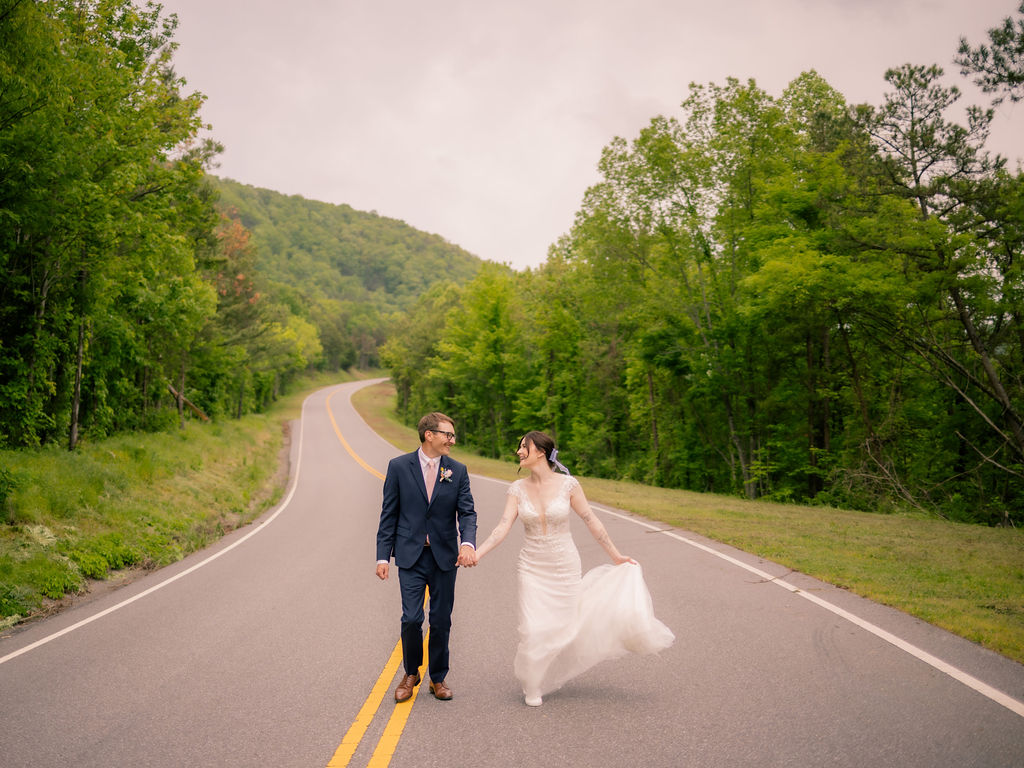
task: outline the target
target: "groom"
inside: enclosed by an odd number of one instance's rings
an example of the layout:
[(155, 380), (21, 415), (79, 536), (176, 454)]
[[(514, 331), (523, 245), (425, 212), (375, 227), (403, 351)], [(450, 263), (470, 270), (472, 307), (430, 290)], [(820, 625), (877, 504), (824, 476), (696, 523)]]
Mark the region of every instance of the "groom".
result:
[(419, 683), (423, 652), (422, 628), (425, 596), (427, 589), (430, 597), (428, 659), (431, 692), (439, 700), (451, 700), (453, 691), (444, 683), (449, 667), (449, 639), (457, 566), (475, 566), (476, 515), (466, 466), (448, 456), (456, 438), (452, 419), (436, 411), (423, 417), (417, 426), (421, 443), (419, 450), (390, 460), (383, 488), (383, 500), (377, 536), (377, 577), (388, 579), (390, 559), (393, 555), (398, 568), (402, 605), (402, 644), (405, 675), (395, 691), (395, 701), (408, 701)]

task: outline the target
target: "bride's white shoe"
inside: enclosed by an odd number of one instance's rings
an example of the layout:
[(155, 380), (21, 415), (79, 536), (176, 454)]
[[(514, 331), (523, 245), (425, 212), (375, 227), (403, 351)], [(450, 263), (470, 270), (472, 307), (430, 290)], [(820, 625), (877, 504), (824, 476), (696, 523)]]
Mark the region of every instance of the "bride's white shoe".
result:
[(525, 704), (532, 707), (541, 706), (542, 704), (542, 697), (540, 696), (530, 697), (532, 696), (525, 696)]

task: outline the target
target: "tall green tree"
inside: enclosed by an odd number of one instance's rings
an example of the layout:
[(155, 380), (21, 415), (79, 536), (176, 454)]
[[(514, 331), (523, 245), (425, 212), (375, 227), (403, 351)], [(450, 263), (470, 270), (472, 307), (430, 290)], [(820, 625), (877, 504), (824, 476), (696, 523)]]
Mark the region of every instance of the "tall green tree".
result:
[(1014, 103), (1024, 99), (1024, 1), (1017, 8), (1018, 18), (1006, 17), (1001, 25), (988, 31), (989, 42), (972, 47), (966, 38), (961, 38), (956, 63), (961, 66), (961, 75), (974, 77), (974, 82), (986, 92), (995, 94), (994, 103), (999, 105), (1007, 95)]
[(431, 382), (427, 390), (443, 391), (456, 419), (467, 426), (460, 428), (468, 443), (495, 457), (509, 451), (509, 436), (514, 420), (514, 396), (522, 387), (522, 343), (520, 335), (522, 326), (514, 279), (507, 269), (494, 265), (485, 265), (477, 276), (463, 288), (460, 302), (448, 311), (443, 333), (436, 341), (436, 355), (429, 374)]
[[(183, 307), (189, 304), (199, 316), (213, 308), (194, 272), (192, 246), (179, 230), (183, 217), (203, 215), (187, 202), (201, 182), (201, 168), (214, 147), (195, 146), (200, 95), (182, 96), (183, 81), (171, 69), (173, 18), (163, 19), (158, 5), (138, 7), (126, 0), (39, 3), (8, 1), (0, 11), (0, 34), (8, 43), (1, 54), (3, 130), (0, 135), (0, 215), (6, 222), (0, 250), (8, 279), (0, 290), (3, 330), (0, 418), (5, 443), (30, 444), (52, 440), (63, 432), (74, 447), (82, 418), (111, 422), (109, 373), (129, 362), (126, 378), (153, 345), (145, 333), (165, 334), (172, 327), (182, 344), (202, 322)], [(179, 315), (148, 327), (129, 320), (136, 308)], [(99, 331), (112, 333), (125, 357), (108, 356)]]
[[(397, 395), (397, 412), (407, 423), (415, 424), (424, 413), (449, 407), (447, 398), (452, 388), (430, 381), (431, 369), (439, 352), (439, 344), (445, 336), (448, 314), (461, 300), (461, 291), (453, 282), (435, 286), (433, 290), (423, 294), (408, 312), (395, 314), (391, 319), (389, 338), (381, 349), (381, 360), (390, 371)], [(463, 423), (460, 417), (458, 427)]]
[(1018, 267), (1001, 255), (990, 234), (999, 223), (982, 217), (993, 210), (993, 193), (1012, 191), (1014, 186), (997, 182), (1004, 177), (1002, 160), (993, 161), (983, 149), (993, 112), (970, 108), (966, 127), (947, 120), (946, 113), (959, 97), (959, 90), (940, 85), (941, 69), (906, 65), (885, 75), (894, 88), (880, 109), (867, 111), (866, 124), (882, 154), (885, 179), (893, 196), (909, 201), (917, 211), (916, 222), (905, 222), (898, 232), (891, 227), (877, 231), (887, 248), (901, 255), (901, 267), (914, 290), (913, 319), (900, 329), (900, 338), (918, 355), (938, 381), (954, 392), (958, 411), (965, 407), (975, 424), (958, 432), (960, 439), (973, 446), (972, 451), (988, 460), (1002, 454), (1004, 466), (1022, 466), (1024, 459), (1024, 393), (1014, 361), (1020, 359), (1019, 309), (1020, 279)]

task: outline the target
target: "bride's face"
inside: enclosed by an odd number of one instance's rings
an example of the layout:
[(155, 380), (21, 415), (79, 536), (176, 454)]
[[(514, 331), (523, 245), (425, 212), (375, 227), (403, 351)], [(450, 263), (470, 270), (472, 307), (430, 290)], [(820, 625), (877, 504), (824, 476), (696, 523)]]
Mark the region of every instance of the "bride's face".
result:
[(535, 463), (539, 458), (544, 459), (543, 453), (531, 442), (524, 440), (520, 444), (517, 453), (520, 461), (520, 465), (526, 467)]

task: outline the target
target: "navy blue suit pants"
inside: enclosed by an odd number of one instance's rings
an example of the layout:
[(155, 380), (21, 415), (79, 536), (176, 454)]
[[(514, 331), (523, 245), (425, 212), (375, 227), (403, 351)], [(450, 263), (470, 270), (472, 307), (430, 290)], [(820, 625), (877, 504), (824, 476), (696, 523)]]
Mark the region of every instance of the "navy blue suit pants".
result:
[(399, 578), (402, 603), (402, 628), (401, 637), (405, 670), (406, 674), (416, 674), (423, 663), (423, 643), (422, 626), (424, 618), (424, 599), (429, 588), (429, 621), (428, 664), (430, 680), (436, 683), (443, 681), (449, 670), (449, 643), (457, 567), (449, 570), (441, 569), (437, 564), (429, 546), (425, 546), (419, 558), (411, 568), (399, 568)]

